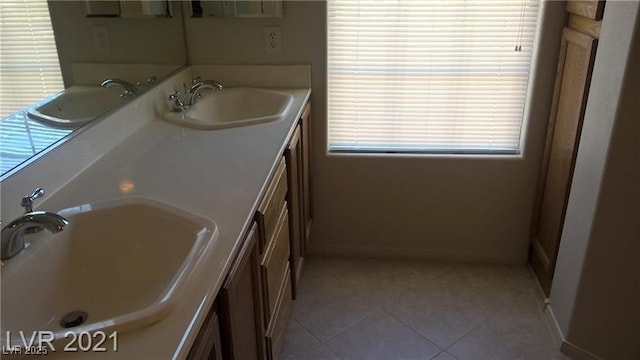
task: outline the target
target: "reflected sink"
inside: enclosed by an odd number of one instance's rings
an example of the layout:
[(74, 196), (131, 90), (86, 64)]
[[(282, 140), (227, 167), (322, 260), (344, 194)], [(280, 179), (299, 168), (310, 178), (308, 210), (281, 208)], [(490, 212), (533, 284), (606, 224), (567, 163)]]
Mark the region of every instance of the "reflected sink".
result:
[(31, 119), (56, 128), (71, 129), (79, 127), (91, 121), (106, 112), (114, 108), (125, 101), (120, 96), (123, 90), (115, 87), (109, 88), (105, 88), (98, 86), (72, 86), (43, 104), (27, 110), (27, 116)]
[[(53, 331), (57, 339), (61, 339), (66, 331), (122, 331), (148, 325), (161, 319), (171, 312), (176, 302), (176, 295), (195, 271), (198, 260), (217, 237), (217, 227), (212, 221), (148, 198), (130, 198), (122, 200), (84, 205), (63, 210), (58, 213), (71, 222), (63, 232), (53, 235), (44, 231), (34, 236), (33, 244), (4, 264), (1, 275), (2, 305), (2, 344), (6, 342), (5, 333), (10, 330), (13, 344), (20, 344), (19, 331)], [(61, 324), (64, 316), (75, 311), (87, 313), (85, 323), (68, 328)]]
[(169, 121), (197, 129), (218, 129), (251, 125), (261, 123), (275, 121), (282, 119), (292, 102), (293, 98), (290, 94), (272, 90), (253, 88), (226, 88), (220, 91), (202, 91), (203, 96), (197, 103), (184, 113), (168, 113), (164, 116)]

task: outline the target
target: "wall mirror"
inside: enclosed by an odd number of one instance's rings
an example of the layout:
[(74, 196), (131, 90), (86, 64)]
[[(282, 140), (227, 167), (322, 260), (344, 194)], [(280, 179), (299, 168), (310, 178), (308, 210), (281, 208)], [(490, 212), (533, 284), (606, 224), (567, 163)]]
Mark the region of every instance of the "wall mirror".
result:
[(90, 17), (111, 17), (134, 18), (143, 18), (147, 17), (158, 18), (169, 17), (173, 16), (171, 4), (166, 0), (84, 0), (85, 14)]
[[(5, 179), (86, 127), (99, 121), (103, 116), (126, 103), (187, 63), (184, 35), (182, 7), (178, 1), (156, 0), (126, 1), (103, 1), (43, 0), (14, 0), (0, 2), (0, 76), (0, 178)], [(100, 4), (104, 11), (117, 5), (118, 15), (96, 16)]]
[(190, 9), (191, 17), (196, 18), (217, 17), (256, 18), (267, 18), (282, 17), (282, 0), (192, 0), (190, 3)]

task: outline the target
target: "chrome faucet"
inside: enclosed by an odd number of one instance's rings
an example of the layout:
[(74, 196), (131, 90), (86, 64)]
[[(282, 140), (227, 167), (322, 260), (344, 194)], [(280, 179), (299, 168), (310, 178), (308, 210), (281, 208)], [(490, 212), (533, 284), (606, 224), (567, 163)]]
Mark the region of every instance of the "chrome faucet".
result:
[(207, 88), (217, 90), (222, 90), (223, 86), (220, 82), (213, 80), (200, 80), (195, 82), (187, 92), (186, 92), (183, 103), (187, 106), (193, 106), (197, 101), (199, 96), (199, 92), (203, 89)]
[(139, 93), (139, 89), (135, 86), (123, 80), (119, 79), (105, 79), (101, 84), (101, 86), (106, 88), (111, 87), (116, 85), (121, 87), (125, 90), (120, 96), (125, 99), (130, 98), (135, 96)]
[(35, 232), (44, 229), (54, 233), (64, 230), (65, 226), (69, 224), (68, 220), (58, 214), (42, 211), (33, 211), (32, 204), (34, 199), (43, 195), (45, 190), (38, 188), (31, 196), (27, 196), (22, 200), (22, 204), (28, 212), (11, 222), (0, 231), (0, 259), (5, 260), (13, 257), (23, 250), (25, 246), (24, 238), (25, 234)]
[[(33, 204), (35, 200), (45, 195), (45, 190), (39, 187), (34, 190), (34, 192), (30, 195), (23, 197), (21, 201), (21, 205), (25, 210), (24, 212), (25, 214), (33, 212)], [(33, 227), (25, 228), (24, 230), (25, 234), (30, 234), (39, 232), (43, 230), (43, 227), (34, 226)]]

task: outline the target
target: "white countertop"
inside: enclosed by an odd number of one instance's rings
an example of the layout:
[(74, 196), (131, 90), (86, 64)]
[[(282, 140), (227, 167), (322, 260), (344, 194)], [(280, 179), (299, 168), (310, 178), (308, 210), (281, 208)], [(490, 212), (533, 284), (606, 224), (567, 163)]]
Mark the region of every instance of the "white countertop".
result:
[[(150, 359), (185, 358), (197, 334), (207, 312), (214, 300), (256, 210), (258, 201), (286, 145), (285, 141), (292, 132), (310, 95), (310, 89), (277, 89), (292, 94), (294, 98), (284, 120), (244, 127), (211, 131), (186, 128), (158, 119), (150, 122), (132, 134), (113, 150), (100, 159), (46, 200), (46, 210), (53, 211), (84, 203), (134, 196), (145, 196), (164, 202), (210, 219), (218, 225), (219, 236), (198, 265), (197, 274), (190, 279), (179, 295), (177, 306), (166, 318), (148, 327), (118, 334), (118, 351), (75, 353), (57, 352), (48, 354), (48, 358), (57, 357), (115, 359)], [(117, 258), (112, 265), (117, 267)]]

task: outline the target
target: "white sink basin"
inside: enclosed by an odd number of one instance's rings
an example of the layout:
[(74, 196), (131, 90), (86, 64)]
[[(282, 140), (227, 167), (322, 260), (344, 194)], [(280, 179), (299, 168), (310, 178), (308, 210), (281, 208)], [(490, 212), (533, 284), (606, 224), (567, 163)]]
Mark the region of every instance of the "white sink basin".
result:
[(97, 117), (119, 105), (125, 101), (120, 96), (122, 89), (117, 87), (105, 88), (98, 86), (72, 86), (59, 94), (46, 103), (28, 110), (27, 114), (30, 119), (58, 128), (70, 129), (79, 127), (91, 121)]
[[(195, 271), (198, 260), (218, 235), (216, 224), (207, 219), (147, 198), (131, 198), (120, 201), (83, 205), (58, 212), (71, 222), (63, 232), (53, 235), (44, 231), (34, 237), (33, 244), (4, 264), (1, 275), (2, 305), (2, 345), (7, 341), (4, 334), (11, 332), (12, 344), (20, 344), (19, 330), (29, 335), (34, 331), (53, 331), (57, 340), (61, 339), (66, 331), (122, 331), (147, 325), (160, 320), (171, 312), (181, 288)], [(86, 322), (73, 327), (65, 327), (61, 324), (63, 317), (73, 311), (86, 312)]]
[(203, 92), (202, 98), (185, 113), (168, 113), (164, 116), (169, 121), (197, 129), (217, 129), (244, 126), (273, 121), (281, 120), (291, 104), (293, 97), (289, 94), (272, 90), (253, 88), (226, 88), (220, 91), (213, 91)]

